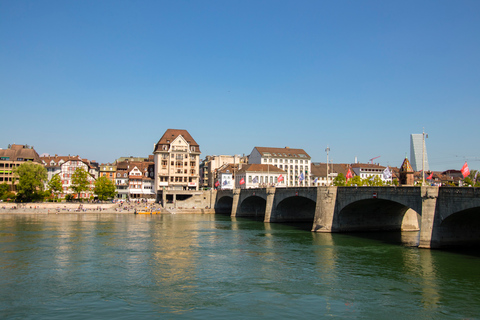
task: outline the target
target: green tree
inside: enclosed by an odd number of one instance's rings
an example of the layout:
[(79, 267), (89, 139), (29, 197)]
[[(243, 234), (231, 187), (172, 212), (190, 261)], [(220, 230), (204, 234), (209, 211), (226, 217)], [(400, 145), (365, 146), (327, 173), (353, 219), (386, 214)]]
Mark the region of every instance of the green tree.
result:
[(345, 186), (346, 184), (346, 180), (345, 176), (341, 173), (340, 173), (334, 178), (333, 183), (333, 185), (336, 186)]
[(80, 199), (80, 193), (90, 190), (90, 183), (88, 179), (89, 173), (84, 169), (80, 167), (78, 167), (72, 175), (72, 184), (70, 188), (77, 194), (77, 199)]
[[(464, 186), (472, 186), (479, 187), (480, 185), (480, 181), (477, 181), (480, 179), (477, 173), (477, 170), (472, 170), (468, 176), (464, 178), (463, 183), (464, 181)], [(477, 179), (475, 179), (475, 178), (476, 174), (477, 176)]]
[(47, 171), (44, 166), (35, 163), (29, 162), (25, 162), (16, 168), (15, 172), (18, 177), (19, 182), (17, 186), (17, 201), (26, 202), (38, 200), (43, 200), (44, 196), (44, 182), (47, 178)]
[(6, 196), (9, 191), (9, 185), (7, 183), (4, 183), (0, 184), (0, 199), (5, 200), (4, 197), (6, 197)]
[(370, 186), (383, 186), (383, 182), (380, 177), (381, 176), (375, 175), (374, 177), (370, 177), (363, 179), (363, 185)]
[(359, 177), (361, 176), (355, 176), (348, 180), (347, 185), (348, 186), (363, 186), (363, 180)]
[(55, 174), (48, 183), (48, 189), (51, 193), (55, 194), (55, 198), (59, 197), (58, 196), (58, 193), (62, 192), (63, 190), (61, 179), (59, 174)]
[(102, 176), (96, 180), (95, 185), (94, 192), (99, 196), (97, 197), (101, 200), (106, 200), (110, 198), (114, 198), (116, 194), (115, 186), (114, 183), (105, 176)]

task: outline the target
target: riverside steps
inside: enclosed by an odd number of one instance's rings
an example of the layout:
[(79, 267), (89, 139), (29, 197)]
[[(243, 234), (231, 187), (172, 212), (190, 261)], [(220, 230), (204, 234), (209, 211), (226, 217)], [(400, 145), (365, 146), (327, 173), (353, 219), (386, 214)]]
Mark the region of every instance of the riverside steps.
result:
[(249, 217), (261, 219), (265, 222), (312, 222), (312, 232), (354, 232), (396, 230), (403, 231), (420, 231), (419, 248), (440, 248), (452, 246), (461, 246), (480, 245), (480, 190), (475, 188), (437, 187), (425, 186), (423, 187), (314, 187), (239, 189), (213, 191), (211, 196), (215, 199), (215, 212), (236, 217)]

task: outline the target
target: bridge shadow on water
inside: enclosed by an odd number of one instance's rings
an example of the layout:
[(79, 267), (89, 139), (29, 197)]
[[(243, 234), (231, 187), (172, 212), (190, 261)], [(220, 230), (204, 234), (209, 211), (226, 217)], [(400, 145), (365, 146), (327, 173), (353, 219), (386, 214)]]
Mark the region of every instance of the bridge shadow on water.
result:
[(373, 231), (369, 232), (358, 232), (336, 233), (349, 238), (358, 238), (360, 239), (376, 241), (380, 243), (389, 244), (400, 245), (408, 247), (417, 247), (419, 244), (419, 231)]

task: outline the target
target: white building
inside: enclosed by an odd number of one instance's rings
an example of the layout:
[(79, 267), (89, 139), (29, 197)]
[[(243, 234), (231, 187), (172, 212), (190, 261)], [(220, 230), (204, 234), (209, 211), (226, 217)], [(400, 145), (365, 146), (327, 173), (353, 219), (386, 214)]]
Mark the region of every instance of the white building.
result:
[(388, 178), (386, 179), (384, 176), (384, 172), (386, 168), (386, 167), (375, 164), (371, 164), (369, 163), (365, 164), (359, 163), (355, 163), (351, 165), (351, 167), (355, 175), (359, 176), (362, 179), (368, 179), (374, 177), (378, 177), (385, 183), (391, 183), (392, 181), (392, 177)]
[(238, 171), (235, 176), (235, 188), (247, 189), (252, 188), (277, 187), (285, 187), (286, 185), (285, 177), (286, 173), (285, 171), (279, 168), (272, 165), (262, 164), (249, 164), (241, 167)]
[(233, 173), (228, 170), (227, 171), (219, 173), (218, 181), (219, 183), (219, 187), (217, 188), (224, 190), (230, 190), (234, 188), (234, 184)]
[(309, 186), (311, 183), (311, 157), (302, 149), (295, 149), (287, 147), (283, 148), (255, 147), (252, 151), (249, 157), (249, 164), (267, 164), (272, 165), (284, 171), (285, 185), (289, 187), (292, 186)]
[(64, 197), (68, 194), (76, 195), (72, 189), (72, 176), (77, 168), (83, 168), (88, 174), (89, 190), (80, 194), (80, 199), (88, 199), (94, 195), (93, 193), (94, 185), (96, 178), (95, 174), (99, 175), (95, 167), (91, 165), (87, 159), (83, 159), (78, 156), (56, 156), (42, 156), (40, 159), (47, 169), (48, 181), (55, 175), (60, 175), (63, 190), (59, 197)]

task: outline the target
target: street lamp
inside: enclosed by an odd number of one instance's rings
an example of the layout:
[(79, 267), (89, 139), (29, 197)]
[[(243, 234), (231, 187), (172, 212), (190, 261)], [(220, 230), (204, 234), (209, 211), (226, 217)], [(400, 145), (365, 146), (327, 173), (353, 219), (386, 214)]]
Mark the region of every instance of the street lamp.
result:
[(325, 150), (327, 154), (327, 177), (326, 175), (327, 182), (327, 186), (329, 186), (329, 153), (330, 149), (327, 144), (327, 148)]
[(425, 184), (425, 148), (425, 139), (428, 138), (428, 134), (425, 133), (423, 128), (422, 153), (422, 186), (426, 185)]

